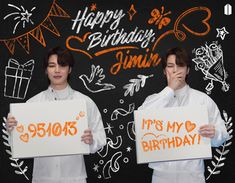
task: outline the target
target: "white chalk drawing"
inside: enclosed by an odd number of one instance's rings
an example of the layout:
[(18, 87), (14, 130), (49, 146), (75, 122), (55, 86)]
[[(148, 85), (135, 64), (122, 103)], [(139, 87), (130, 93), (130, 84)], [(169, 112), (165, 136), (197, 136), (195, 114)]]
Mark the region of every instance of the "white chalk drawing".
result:
[(93, 93), (101, 92), (107, 90), (115, 89), (115, 86), (111, 84), (105, 83), (101, 83), (105, 76), (103, 73), (103, 67), (102, 69), (99, 65), (97, 66), (92, 65), (91, 68), (91, 73), (89, 77), (87, 75), (83, 74), (79, 76), (79, 77), (82, 81), (87, 90)]
[(227, 3), (224, 7), (224, 14), (227, 15), (232, 15), (232, 5), (228, 4)]
[(16, 21), (13, 31), (13, 34), (15, 34), (17, 28), (20, 23), (22, 23), (22, 27), (25, 28), (25, 24), (28, 23), (34, 24), (35, 23), (31, 20), (32, 12), (37, 8), (35, 7), (34, 7), (29, 11), (22, 6), (18, 7), (17, 6), (12, 4), (8, 4), (8, 6), (14, 8), (15, 10), (15, 11), (9, 14), (8, 14), (3, 18), (4, 20), (10, 17), (12, 17), (14, 21)]
[(220, 45), (217, 44), (217, 42), (214, 42), (209, 45), (209, 47), (206, 43), (205, 45), (192, 51), (194, 52), (196, 57), (191, 60), (196, 63), (195, 70), (201, 70), (201, 72), (205, 75), (204, 80), (210, 80), (210, 84), (209, 82), (205, 89), (207, 94), (211, 94), (212, 89), (214, 88), (214, 84), (213, 83), (214, 81), (219, 82), (222, 84), (222, 90), (226, 93), (229, 89), (229, 84), (227, 84), (225, 80), (228, 76), (228, 75), (224, 68), (223, 52)]
[(114, 149), (118, 149), (122, 144), (122, 137), (120, 136), (116, 136), (116, 142), (113, 142), (113, 140), (107, 137), (106, 139), (107, 143), (107, 145), (101, 148), (97, 153), (98, 153), (100, 157), (104, 157), (103, 158), (107, 156), (109, 149), (110, 148)]
[(100, 171), (97, 169), (99, 169), (99, 165), (98, 164), (94, 164), (93, 170), (96, 172)]
[(229, 153), (230, 149), (229, 151), (228, 147), (231, 146), (232, 142), (233, 135), (232, 134), (233, 130), (232, 127), (233, 123), (232, 121), (232, 117), (228, 117), (228, 116), (226, 112), (227, 111), (223, 111), (223, 116), (225, 121), (225, 125), (227, 130), (229, 134), (229, 139), (225, 142), (219, 147), (215, 149), (216, 152), (218, 152), (214, 155), (212, 160), (211, 161), (211, 166), (208, 165), (207, 168), (208, 172), (209, 170), (209, 174), (206, 178), (207, 181), (212, 175), (220, 174), (222, 172), (219, 170), (217, 170), (225, 165), (225, 163), (223, 162), (226, 158), (225, 156)]
[(112, 128), (115, 128), (110, 125), (111, 124), (106, 123), (107, 125), (107, 127), (103, 128), (108, 131), (107, 133), (109, 134), (110, 132), (113, 136)]
[(21, 65), (17, 60), (10, 58), (8, 62), (8, 66), (6, 66), (5, 71), (5, 77), (4, 92), (4, 96), (6, 97), (20, 99), (24, 99), (26, 95), (31, 78), (34, 67), (34, 60), (30, 60), (25, 63)]
[(112, 122), (113, 120), (117, 120), (118, 119), (118, 115), (125, 116), (129, 114), (133, 113), (133, 112), (135, 108), (135, 104), (134, 103), (130, 103), (132, 104), (129, 104), (129, 108), (127, 112), (125, 109), (119, 108), (116, 109), (112, 112), (111, 117)]
[(131, 97), (132, 96), (134, 95), (134, 92), (138, 92), (140, 88), (140, 87), (144, 87), (145, 83), (146, 83), (146, 79), (149, 78), (153, 77), (153, 74), (148, 76), (142, 75), (138, 75), (136, 76), (140, 79), (130, 79), (129, 81), (130, 83), (123, 86), (123, 89), (127, 89), (126, 90), (124, 94), (124, 96), (127, 96), (129, 93)]
[(118, 153), (117, 151), (105, 165), (104, 165), (103, 169), (102, 173), (103, 171), (103, 176), (106, 180), (107, 179), (111, 178), (111, 171), (114, 172), (118, 172), (120, 168), (120, 166), (118, 162), (118, 160), (121, 156), (122, 158), (122, 153), (120, 150)]
[(217, 37), (220, 37), (223, 41), (225, 38), (226, 34), (229, 34), (228, 30), (227, 32), (224, 26), (223, 28), (216, 28), (217, 34), (216, 38)]
[(135, 130), (134, 121), (130, 121), (132, 122), (128, 122), (127, 127), (127, 132), (129, 139), (135, 141)]
[(3, 120), (4, 122), (2, 123), (3, 129), (2, 128), (3, 136), (2, 134), (3, 142), (3, 143), (6, 147), (6, 151), (5, 149), (6, 153), (11, 157), (9, 157), (10, 163), (10, 165), (16, 169), (15, 171), (14, 169), (15, 174), (22, 175), (28, 180), (29, 180), (28, 175), (27, 177), (26, 173), (28, 169), (28, 166), (26, 165), (24, 165), (24, 161), (23, 161), (19, 159), (15, 159), (11, 158), (12, 154), (10, 147), (9, 138), (9, 134), (6, 129), (6, 119), (4, 116)]
[(131, 147), (127, 147), (126, 150), (127, 152), (131, 152), (132, 150), (132, 148)]

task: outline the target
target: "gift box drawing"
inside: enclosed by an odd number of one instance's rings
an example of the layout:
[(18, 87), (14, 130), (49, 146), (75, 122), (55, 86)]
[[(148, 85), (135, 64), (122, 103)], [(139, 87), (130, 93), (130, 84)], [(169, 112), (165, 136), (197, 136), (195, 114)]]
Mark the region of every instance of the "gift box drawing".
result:
[(17, 60), (11, 58), (8, 62), (8, 66), (6, 66), (5, 71), (5, 76), (4, 95), (6, 97), (21, 99), (24, 99), (26, 95), (31, 78), (34, 67), (34, 60), (30, 60), (25, 63), (21, 65)]

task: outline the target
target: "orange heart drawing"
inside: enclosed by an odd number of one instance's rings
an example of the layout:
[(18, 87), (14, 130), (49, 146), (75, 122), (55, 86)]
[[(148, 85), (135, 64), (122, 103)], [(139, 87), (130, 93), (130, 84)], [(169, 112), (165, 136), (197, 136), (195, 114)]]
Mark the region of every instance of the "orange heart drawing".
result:
[(20, 133), (22, 133), (24, 130), (24, 126), (22, 125), (18, 125), (16, 128), (16, 130)]
[(26, 134), (20, 135), (21, 142), (22, 141), (27, 143), (29, 141), (29, 137), (28, 133), (24, 133)]
[(192, 121), (186, 121), (185, 126), (185, 127), (188, 133), (194, 130), (196, 126), (196, 124), (191, 122)]

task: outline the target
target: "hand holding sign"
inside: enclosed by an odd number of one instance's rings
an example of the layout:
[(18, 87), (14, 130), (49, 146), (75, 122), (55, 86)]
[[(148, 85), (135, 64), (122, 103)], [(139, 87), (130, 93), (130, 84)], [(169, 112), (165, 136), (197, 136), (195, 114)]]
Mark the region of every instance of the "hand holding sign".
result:
[(34, 103), (12, 104), (10, 105), (10, 109), (13, 116), (9, 116), (7, 123), (10, 128), (17, 126), (12, 132), (12, 157), (15, 158), (36, 157), (45, 156), (59, 155), (80, 154), (89, 153), (89, 146), (86, 144), (91, 144), (93, 141), (92, 133), (88, 128), (86, 106), (85, 100), (73, 100), (69, 101), (64, 101), (46, 102)]
[[(155, 110), (143, 110), (135, 111), (136, 144), (137, 148), (137, 159), (138, 163), (144, 163), (158, 161), (180, 160), (183, 159), (206, 158), (211, 157), (211, 149), (210, 140), (202, 137), (201, 135), (210, 132), (210, 135), (213, 135), (213, 128), (210, 127), (210, 125), (201, 125), (208, 123), (208, 117), (207, 110), (205, 106), (191, 106), (189, 107), (176, 107), (166, 108)], [(199, 132), (199, 127), (202, 126), (200, 130), (201, 134)]]

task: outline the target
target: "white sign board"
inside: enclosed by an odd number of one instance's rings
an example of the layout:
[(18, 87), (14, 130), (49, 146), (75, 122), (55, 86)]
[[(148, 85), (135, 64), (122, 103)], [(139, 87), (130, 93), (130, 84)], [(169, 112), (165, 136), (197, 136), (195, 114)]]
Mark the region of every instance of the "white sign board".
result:
[(186, 107), (174, 107), (158, 109), (142, 110), (138, 110), (134, 112), (135, 127), (136, 135), (136, 141), (137, 163), (144, 163), (162, 161), (181, 160), (185, 159), (206, 158), (211, 158), (212, 155), (211, 150), (211, 143), (209, 138), (205, 138), (199, 135), (198, 131), (200, 126), (208, 123), (208, 114), (206, 106), (188, 106)]
[(84, 132), (84, 130), (88, 128), (87, 115), (86, 104), (84, 100), (71, 100), (67, 101), (60, 101), (33, 103), (22, 103), (10, 104), (10, 112), (15, 118), (19, 122), (12, 132), (11, 144), (12, 152), (12, 158), (18, 158), (37, 157), (44, 156), (64, 155), (77, 154), (89, 154), (89, 146), (80, 140)]

